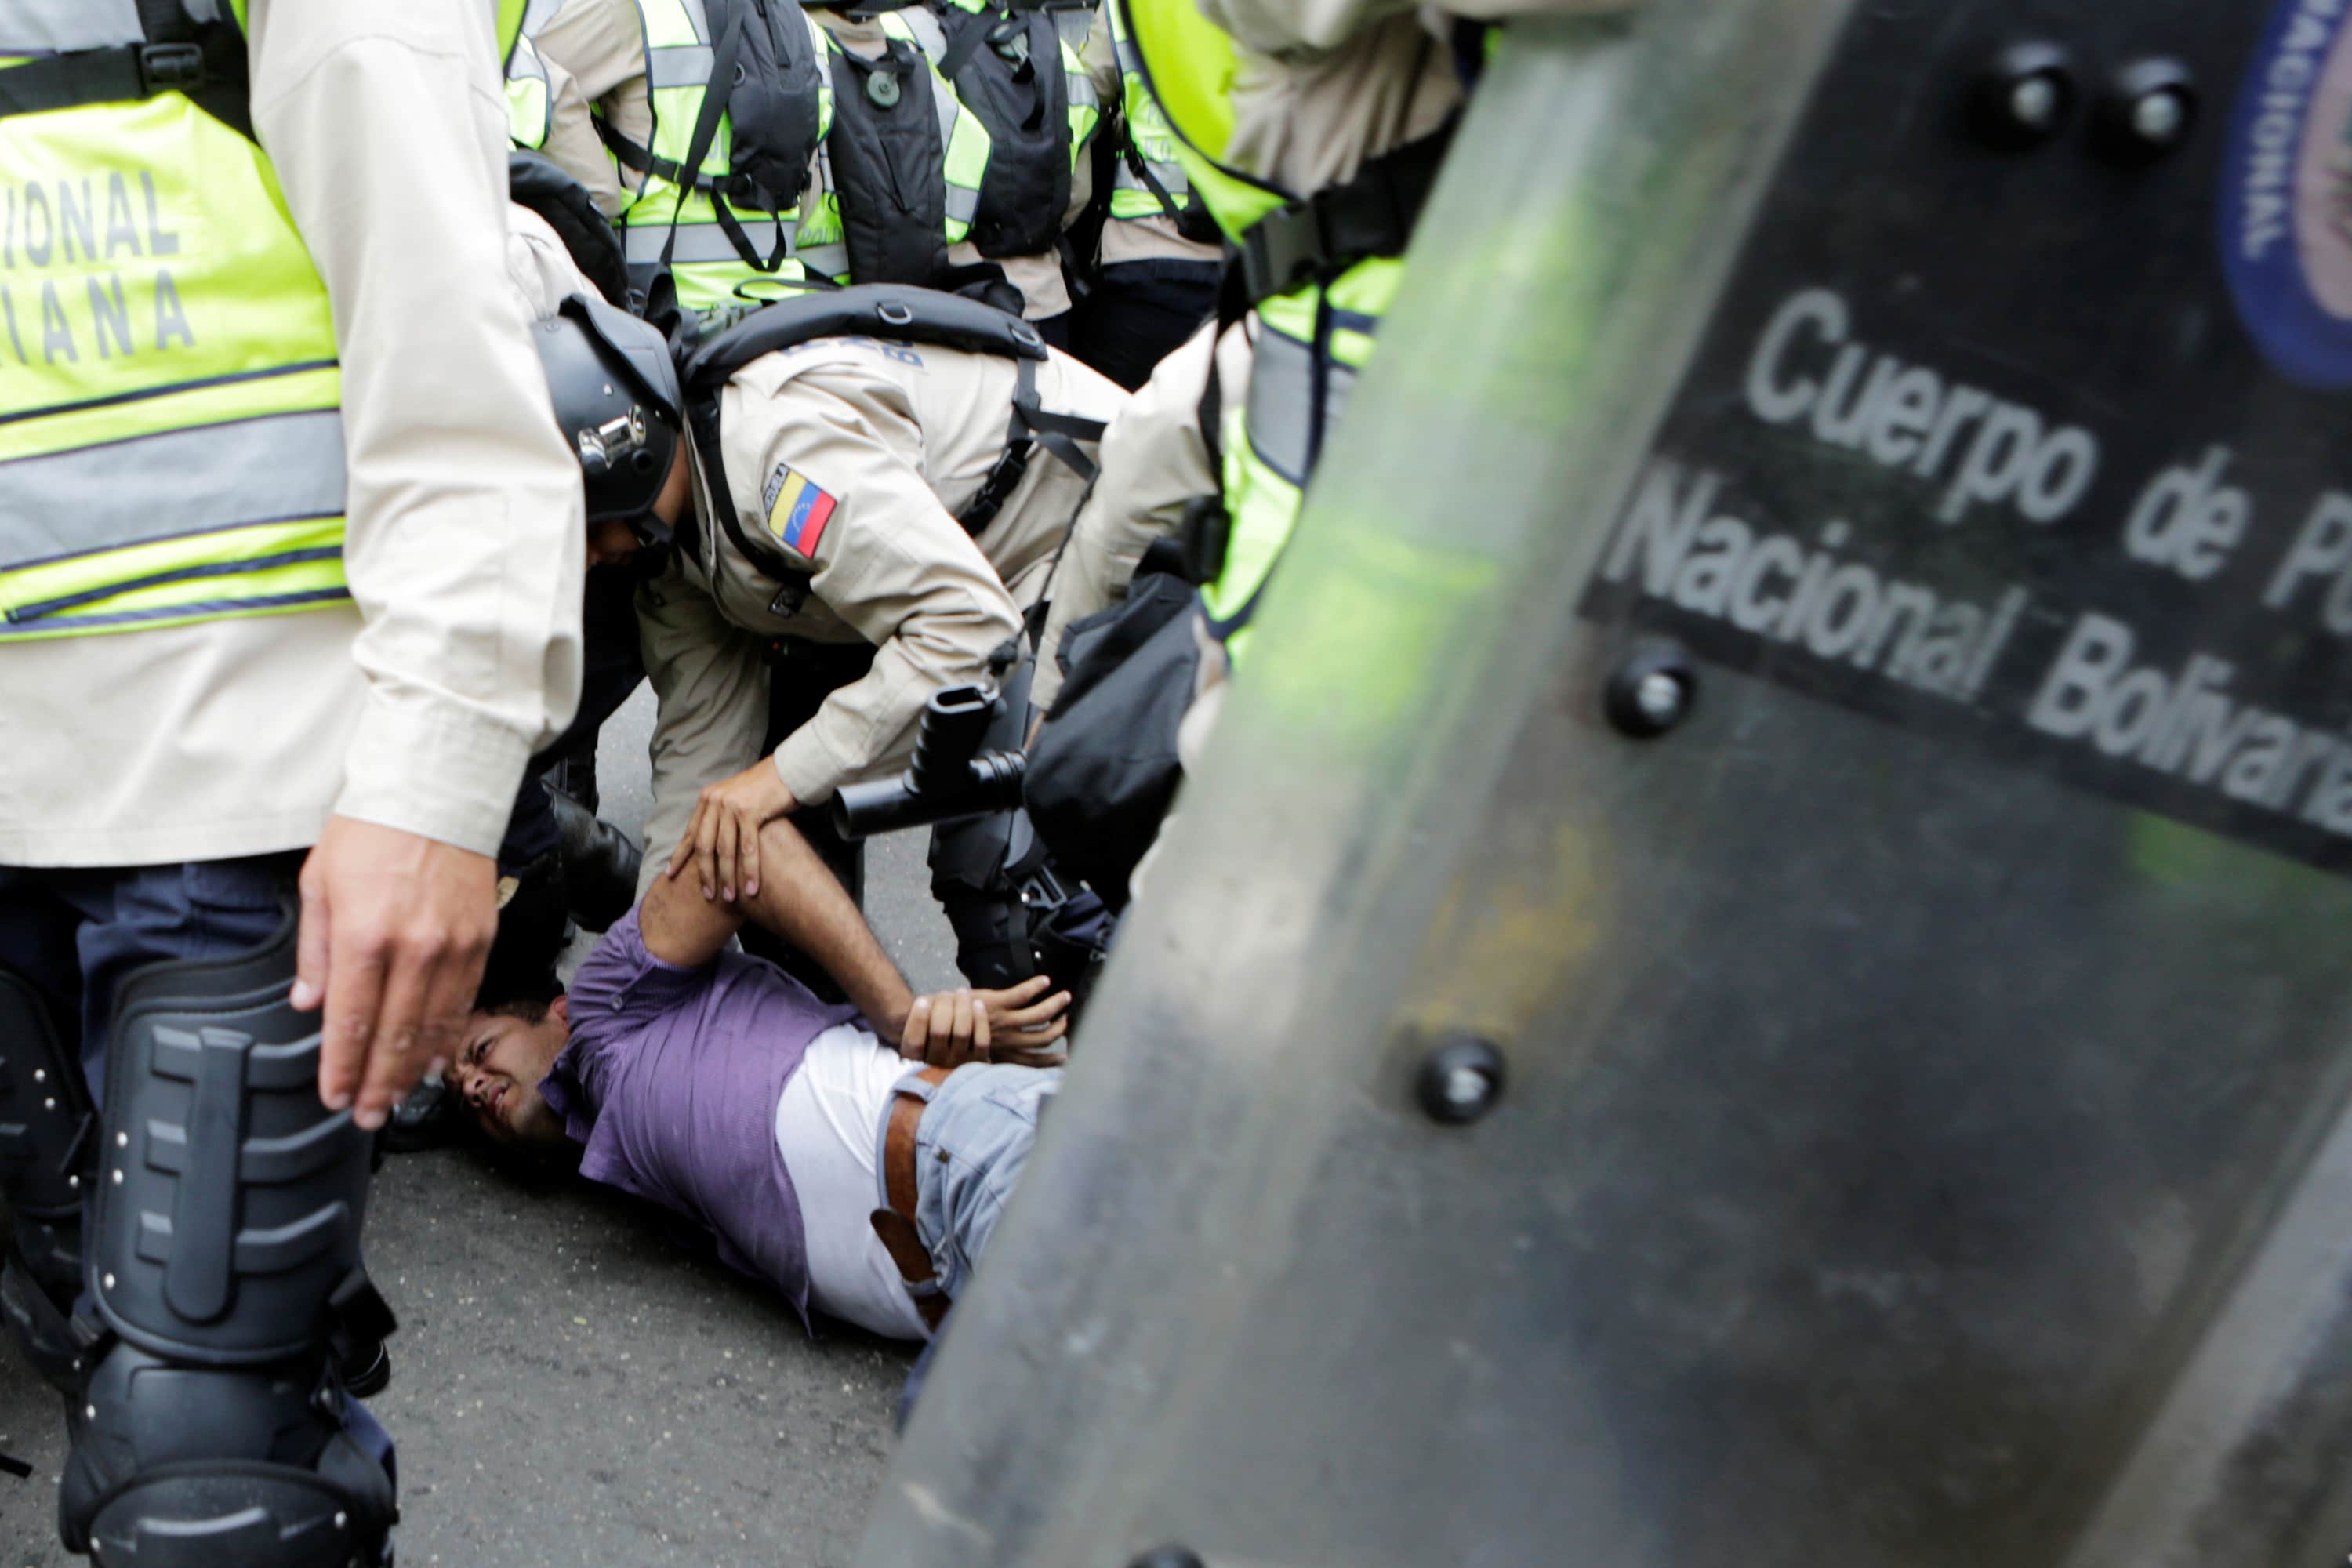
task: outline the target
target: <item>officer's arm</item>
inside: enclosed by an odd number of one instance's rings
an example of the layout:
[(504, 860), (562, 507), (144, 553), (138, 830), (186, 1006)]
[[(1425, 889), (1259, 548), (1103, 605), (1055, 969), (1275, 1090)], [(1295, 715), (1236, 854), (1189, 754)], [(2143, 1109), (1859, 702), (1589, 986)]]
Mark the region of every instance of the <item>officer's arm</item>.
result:
[(299, 1001), (324, 999), (321, 1090), (330, 1105), (355, 1097), (360, 1122), (372, 1126), (435, 1056), (453, 1048), (495, 921), (494, 854), (529, 751), (569, 718), (580, 680), (583, 527), (577, 465), (545, 416), (545, 384), (506, 265), (506, 104), (488, 10), (472, 0), (413, 0), (398, 6), (329, 7), (278, 2), (251, 7), (254, 126), (331, 299), (341, 370), (347, 470), (344, 565), (362, 626), (352, 648), (368, 687), (346, 756), (346, 783), (304, 873)]
[(589, 103), (599, 102), (623, 83), (646, 72), (644, 17), (636, 0), (564, 0), (530, 32), (532, 42), (543, 61), (568, 71)]
[(551, 110), (544, 153), (588, 188), (598, 207), (608, 217), (617, 217), (625, 203), (615, 165), (596, 132), (589, 100), (576, 79), (561, 64), (541, 58), (549, 79)]
[(1124, 79), (1118, 61), (1108, 6), (1097, 5), (1088, 32), (1079, 47), (1079, 56), (1094, 86), (1106, 128), (1123, 109)]
[(780, 817), (759, 829), (761, 883), (757, 893), (736, 901), (704, 899), (687, 879), (657, 878), (640, 904), (640, 929), (648, 952), (665, 963), (690, 969), (711, 961), (749, 918), (821, 966), (886, 1040), (898, 1041), (914, 998), (909, 987), (840, 882), (790, 821)]
[(655, 885), (694, 817), (698, 796), (704, 786), (719, 783), (759, 760), (767, 721), (769, 685), (759, 640), (726, 622), (706, 592), (673, 563), (661, 577), (639, 589), (637, 604), (641, 652), (658, 704), (651, 747), (653, 809), (643, 834), (647, 850), (640, 878), (640, 895)]
[[(735, 465), (731, 433), (730, 468), (739, 506), (749, 500), (748, 525), (773, 531), (774, 516), (760, 509), (772, 489), (779, 506), (793, 504), (794, 479), (820, 489), (835, 507), (807, 553), (814, 595), (878, 649), (866, 676), (833, 692), (809, 721), (782, 740), (774, 754), (774, 769), (799, 805), (822, 805), (844, 783), (877, 776), (905, 765), (925, 701), (941, 688), (985, 681), (990, 653), (1019, 633), (1019, 611), (985, 557), (926, 484), (917, 466), (920, 438), (902, 410), (862, 393), (852, 378), (802, 375), (775, 402), (761, 462)], [(753, 475), (762, 486), (759, 495), (747, 494)]]
[[(1109, 425), (1100, 447), (1100, 469), (1045, 592), (1050, 605), (1030, 699), (1040, 714), (1049, 710), (1064, 679), (1057, 655), (1068, 626), (1122, 598), (1139, 564), (1153, 542), (1175, 534), (1190, 500), (1219, 489), (1199, 426), (1199, 412), (1207, 375), (1213, 323), (1207, 324), (1165, 358)], [(1237, 330), (1220, 359), (1225, 383), (1237, 391), (1247, 384), (1246, 348)]]

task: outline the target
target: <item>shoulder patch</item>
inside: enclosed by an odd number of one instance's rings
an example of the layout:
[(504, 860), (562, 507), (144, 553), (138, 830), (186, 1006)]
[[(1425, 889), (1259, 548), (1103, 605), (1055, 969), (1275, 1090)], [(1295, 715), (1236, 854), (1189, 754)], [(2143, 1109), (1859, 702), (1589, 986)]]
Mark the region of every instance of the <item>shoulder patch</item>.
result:
[(812, 559), (826, 526), (837, 507), (836, 498), (788, 465), (778, 465), (764, 487), (763, 498), (767, 510), (766, 530), (785, 547)]

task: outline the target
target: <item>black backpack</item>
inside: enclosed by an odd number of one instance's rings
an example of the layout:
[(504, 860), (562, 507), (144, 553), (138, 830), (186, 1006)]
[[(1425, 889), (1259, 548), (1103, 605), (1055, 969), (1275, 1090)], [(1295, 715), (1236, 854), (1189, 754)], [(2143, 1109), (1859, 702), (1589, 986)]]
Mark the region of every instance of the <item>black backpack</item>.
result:
[(593, 195), (582, 183), (543, 153), (513, 150), (509, 156), (509, 200), (532, 211), (547, 222), (563, 242), (575, 265), (610, 302), (628, 308), (632, 302), (623, 246), (617, 232), (596, 205)]
[[(721, 228), (742, 261), (762, 272), (776, 272), (790, 252), (791, 226), (778, 222), (776, 241), (764, 255), (743, 228), (733, 209), (771, 216), (794, 209), (808, 182), (810, 164), (819, 142), (820, 64), (799, 7), (790, 0), (704, 0), (712, 46), (711, 75), (683, 163), (663, 159), (623, 135), (600, 115), (597, 130), (621, 163), (642, 174), (649, 174), (709, 196)], [(730, 126), (730, 174), (718, 179), (699, 172), (723, 117)], [(659, 264), (667, 269), (675, 242), (675, 227)]]
[(1115, 912), (1126, 907), (1133, 869), (1156, 840), (1182, 777), (1176, 731), (1192, 700), (1201, 647), (1193, 627), (1199, 592), (1181, 573), (1155, 570), (1155, 557), (1148, 554), (1125, 601), (1071, 625), (1060, 648), (1044, 652), (1061, 660), (1066, 679), (1028, 753), (1024, 804), (1057, 867), (1084, 879)]
[(945, 194), (940, 175), (945, 152), (925, 57), (905, 39), (888, 38), (883, 56), (870, 59), (848, 48), (831, 51), (835, 111), (827, 146), (848, 259), (847, 275), (858, 282), (937, 286), (949, 271), (948, 248), (944, 234)]
[(949, 79), (961, 103), (982, 122), (991, 136), (990, 161), (969, 237), (983, 257), (1027, 256), (1054, 248), (1072, 190), (1068, 90), (1055, 20), (1043, 9), (965, 11), (950, 3), (930, 5), (948, 41), (937, 68)]

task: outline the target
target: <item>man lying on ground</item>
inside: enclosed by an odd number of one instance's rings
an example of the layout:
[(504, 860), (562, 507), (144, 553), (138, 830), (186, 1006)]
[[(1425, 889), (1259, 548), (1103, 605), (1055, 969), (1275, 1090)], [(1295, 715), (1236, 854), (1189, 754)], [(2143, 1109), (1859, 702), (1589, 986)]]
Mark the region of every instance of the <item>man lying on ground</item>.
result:
[[(1043, 978), (1006, 990), (914, 996), (838, 882), (788, 820), (761, 829), (759, 878), (732, 903), (703, 899), (688, 879), (665, 877), (598, 942), (564, 993), (549, 979), (540, 995), (492, 999), (474, 1014), (448, 1078), (489, 1137), (512, 1145), (582, 1145), (580, 1173), (693, 1218), (715, 1235), (722, 1261), (777, 1286), (805, 1319), (809, 1305), (887, 1337), (924, 1340), (968, 1279), (1030, 1152), (1043, 1100), (1056, 1089), (1066, 992), (1041, 999)], [(772, 964), (726, 949), (747, 917), (823, 964), (855, 1005), (827, 1005)]]

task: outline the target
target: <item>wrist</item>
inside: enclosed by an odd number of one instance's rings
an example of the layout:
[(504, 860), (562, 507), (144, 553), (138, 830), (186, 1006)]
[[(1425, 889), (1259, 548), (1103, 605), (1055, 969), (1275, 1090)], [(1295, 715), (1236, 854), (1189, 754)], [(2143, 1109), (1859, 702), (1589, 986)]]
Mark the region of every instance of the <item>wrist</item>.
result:
[(878, 1038), (895, 1047), (902, 1043), (914, 998), (912, 992), (901, 980), (893, 986), (887, 987), (873, 1006), (865, 1009), (867, 1018)]

